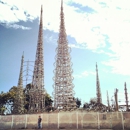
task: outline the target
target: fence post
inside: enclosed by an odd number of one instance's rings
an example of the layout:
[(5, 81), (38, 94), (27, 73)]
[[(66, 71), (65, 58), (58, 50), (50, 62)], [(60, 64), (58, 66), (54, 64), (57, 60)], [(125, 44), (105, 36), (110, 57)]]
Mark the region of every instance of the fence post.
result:
[(121, 112), (122, 122), (122, 126), (123, 130), (124, 130), (124, 120), (123, 117), (124, 119), (122, 111)]
[(0, 121), (2, 117), (0, 114)]
[(99, 112), (97, 112), (98, 120), (98, 129), (100, 129), (100, 125), (99, 118)]
[(59, 128), (59, 111), (58, 113), (58, 130)]
[(47, 112), (47, 128), (49, 125), (49, 114)]
[(13, 128), (13, 114), (12, 117), (11, 129)]
[(82, 113), (82, 130), (83, 128), (83, 111)]
[[(43, 114), (41, 114), (42, 120), (43, 120)], [(41, 129), (43, 125), (43, 122), (41, 124)]]
[(118, 110), (116, 113), (117, 115), (117, 119), (119, 119), (119, 117), (118, 112), (119, 114)]
[(2, 117), (0, 114), (0, 121)]
[(77, 116), (77, 130), (78, 128), (78, 110), (76, 114)]
[(110, 115), (110, 125), (112, 129), (112, 115)]
[(27, 115), (25, 115), (25, 128), (27, 128)]

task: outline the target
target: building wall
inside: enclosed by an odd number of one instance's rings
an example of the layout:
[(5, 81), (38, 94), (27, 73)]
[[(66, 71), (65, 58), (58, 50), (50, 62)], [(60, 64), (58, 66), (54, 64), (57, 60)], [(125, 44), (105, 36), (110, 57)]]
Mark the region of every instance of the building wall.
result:
[(60, 129), (64, 129), (68, 128), (73, 129), (78, 129), (95, 128), (104, 129), (102, 128), (115, 129), (119, 129), (117, 130), (124, 129), (130, 129), (130, 113), (126, 112), (121, 113), (123, 112), (98, 113), (98, 112), (75, 111), (73, 112), (66, 112), (48, 113), (33, 114), (15, 115), (5, 115), (7, 116), (0, 115), (0, 128), (4, 129), (17, 128), (17, 129), (20, 128), (22, 129), (27, 128), (37, 128), (37, 123), (39, 115), (42, 117), (42, 128), (47, 128), (51, 129), (51, 128), (55, 129), (59, 128)]

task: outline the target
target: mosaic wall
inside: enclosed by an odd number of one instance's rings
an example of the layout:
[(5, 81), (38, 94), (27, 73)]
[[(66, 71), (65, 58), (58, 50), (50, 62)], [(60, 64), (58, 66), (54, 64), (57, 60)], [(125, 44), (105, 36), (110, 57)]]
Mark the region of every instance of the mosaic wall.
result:
[(126, 112), (121, 113), (123, 112), (104, 113), (99, 113), (93, 112), (95, 113), (91, 113), (84, 111), (76, 111), (74, 112), (66, 112), (48, 113), (33, 114), (19, 115), (5, 115), (7, 116), (0, 115), (0, 127), (4, 129), (13, 128), (23, 128), (21, 129), (28, 128), (37, 128), (37, 123), (39, 115), (42, 117), (42, 128), (49, 128), (49, 129), (53, 128), (58, 129), (56, 128), (63, 129), (69, 128), (72, 129), (81, 129), (92, 128), (101, 129), (106, 128), (111, 129), (128, 129), (130, 130), (130, 113)]

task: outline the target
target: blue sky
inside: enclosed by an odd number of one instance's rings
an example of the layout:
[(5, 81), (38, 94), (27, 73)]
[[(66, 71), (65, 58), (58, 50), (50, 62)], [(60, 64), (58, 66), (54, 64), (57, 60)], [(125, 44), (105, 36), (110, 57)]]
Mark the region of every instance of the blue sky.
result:
[[(129, 17), (130, 12), (129, 1), (127, 0), (124, 3), (123, 0), (64, 0), (64, 4), (65, 24), (68, 41), (69, 45), (71, 48), (71, 56), (73, 65), (72, 68), (73, 70), (75, 97), (79, 97), (83, 102), (88, 102), (92, 97), (96, 97), (96, 85), (95, 66), (97, 61), (98, 66), (100, 83), (101, 91), (102, 93), (103, 103), (106, 103), (106, 91), (108, 90), (110, 99), (113, 96), (115, 88), (119, 88), (119, 100), (124, 101), (124, 82), (126, 82), (129, 96), (130, 98), (130, 64), (129, 60), (130, 52), (129, 50), (130, 46), (130, 15)], [(54, 81), (52, 79), (54, 75), (53, 72), (54, 68), (53, 64), (54, 64), (56, 55), (55, 50), (57, 46), (57, 42), (60, 22), (60, 0), (35, 0), (31, 1), (31, 0), (26, 1), (24, 0), (20, 1), (14, 0), (0, 0), (0, 68), (0, 91), (6, 92), (13, 86), (17, 86), (20, 69), (21, 56), (22, 56), (24, 50), (24, 61), (34, 61), (36, 52), (40, 11), (41, 3), (43, 6), (43, 22), (44, 28), (43, 32), (44, 36), (44, 63), (45, 77), (44, 81), (47, 92), (52, 96), (53, 88)], [(33, 71), (33, 66), (29, 68)], [(24, 65), (24, 70), (26, 67)], [(33, 62), (30, 63), (33, 65)]]

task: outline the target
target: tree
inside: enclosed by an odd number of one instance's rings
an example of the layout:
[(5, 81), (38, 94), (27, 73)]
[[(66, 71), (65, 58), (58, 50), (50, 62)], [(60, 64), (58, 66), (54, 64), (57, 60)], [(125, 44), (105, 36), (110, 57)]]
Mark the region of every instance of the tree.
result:
[(88, 104), (87, 102), (83, 104), (83, 109), (85, 109), (89, 108), (89, 102)]
[[(6, 93), (2, 92), (0, 94), (0, 114), (4, 114), (6, 112), (7, 114), (11, 114), (13, 113), (14, 105), (17, 105), (13, 102), (15, 101), (16, 93), (18, 91), (18, 87), (14, 86), (9, 90), (10, 91)], [(24, 113), (27, 113), (29, 108), (29, 91), (31, 87), (31, 83), (30, 85), (29, 83), (23, 91), (25, 99), (24, 97)], [(52, 108), (52, 105), (53, 101), (51, 97), (48, 93), (46, 93), (44, 99), (45, 97), (45, 106), (47, 111)]]
[(14, 86), (8, 91), (10, 92), (5, 93), (1, 92), (0, 97), (0, 110), (1, 114), (4, 114), (6, 110), (6, 113), (11, 114), (13, 109), (15, 94), (16, 94), (17, 88), (18, 87)]
[(87, 102), (83, 104), (83, 108), (88, 110), (92, 110), (96, 108), (93, 108), (96, 106), (97, 100), (95, 97), (93, 98), (91, 98), (88, 104)]
[(24, 91), (25, 101), (25, 107), (24, 105), (25, 109), (25, 114), (29, 109), (29, 91), (31, 88), (31, 84), (27, 84), (25, 89), (22, 91)]
[(97, 103), (97, 98), (93, 97), (95, 98), (91, 98), (90, 100), (90, 104), (92, 104), (93, 105)]
[(45, 95), (45, 107), (47, 112), (48, 110), (48, 112), (52, 110), (53, 109), (52, 106), (53, 100), (52, 100), (50, 95), (47, 93)]
[(45, 95), (45, 107), (50, 106), (52, 106), (53, 100), (52, 100), (50, 95), (47, 93)]
[(1, 91), (0, 98), (0, 114), (3, 115), (6, 109), (5, 105), (7, 100), (6, 97), (6, 93), (2, 92)]
[(12, 114), (14, 106), (14, 102), (16, 95), (17, 90), (18, 92), (18, 87), (14, 86), (8, 91), (10, 92), (7, 92), (7, 100), (6, 104), (8, 112), (6, 112)]
[[(27, 84), (26, 88), (24, 89), (25, 99), (25, 108), (27, 112), (29, 108), (29, 90), (31, 89), (32, 85), (31, 84)], [(52, 100), (51, 96), (47, 93), (46, 92), (45, 97), (42, 97), (46, 99), (42, 101), (46, 101), (43, 103), (45, 103), (45, 107), (47, 111), (50, 110), (51, 110), (53, 100)]]
[(81, 99), (77, 98), (76, 97), (76, 102), (78, 109), (80, 107), (81, 103)]
[(91, 98), (89, 103), (84, 103), (83, 108), (89, 111), (101, 111), (102, 112), (107, 111), (107, 108), (104, 104), (100, 103), (101, 104), (97, 103), (97, 99), (94, 97), (95, 98)]

